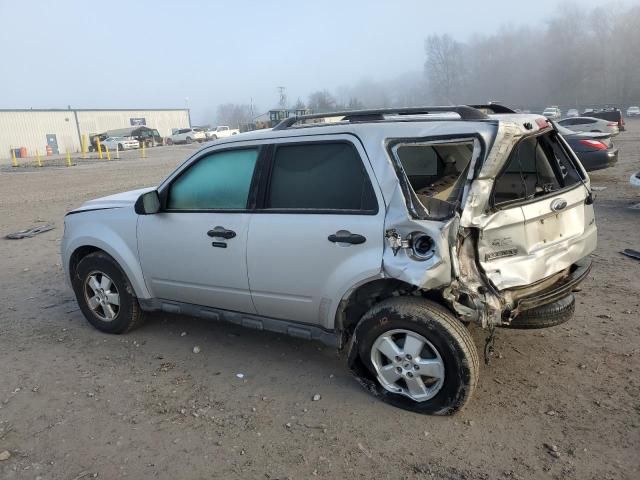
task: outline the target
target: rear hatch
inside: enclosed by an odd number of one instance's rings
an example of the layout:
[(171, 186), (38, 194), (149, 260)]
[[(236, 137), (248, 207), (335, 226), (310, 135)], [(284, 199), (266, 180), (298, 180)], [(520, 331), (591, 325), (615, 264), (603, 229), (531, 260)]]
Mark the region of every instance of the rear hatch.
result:
[(490, 155), (497, 155), (493, 165), (484, 165), (476, 181), (485, 183), (476, 189), (490, 196), (479, 212), (478, 204), (468, 207), (476, 210), (462, 216), (473, 221), (467, 226), (475, 226), (479, 230), (477, 250), (479, 263), (487, 276), (498, 290), (526, 286), (546, 278), (571, 266), (595, 250), (597, 234), (587, 175), (562, 137), (553, 129), (545, 128), (521, 138), (515, 145), (496, 140)]

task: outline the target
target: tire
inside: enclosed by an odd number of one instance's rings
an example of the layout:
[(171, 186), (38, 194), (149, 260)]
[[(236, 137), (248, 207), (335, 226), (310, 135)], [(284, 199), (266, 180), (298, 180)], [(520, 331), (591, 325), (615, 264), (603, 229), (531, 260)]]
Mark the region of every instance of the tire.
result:
[(214, 141), (218, 139), (217, 135), (213, 135), (211, 138), (212, 141)]
[(166, 143), (169, 146), (173, 144), (173, 140), (171, 138), (167, 138)]
[[(73, 276), (72, 283), (76, 298), (82, 312), (89, 323), (99, 330), (107, 333), (120, 334), (128, 332), (141, 325), (144, 320), (144, 315), (133, 292), (131, 284), (115, 260), (104, 252), (94, 252), (83, 258), (78, 264)], [(92, 277), (103, 289), (103, 300), (110, 305), (105, 308), (102, 304), (92, 307), (89, 299), (100, 296), (92, 286)], [(114, 294), (118, 295), (118, 305), (113, 304)], [(108, 287), (104, 279), (105, 275), (111, 283)], [(113, 317), (109, 319), (108, 309), (110, 307)]]
[[(396, 407), (423, 414), (450, 415), (462, 408), (471, 397), (477, 384), (479, 372), (479, 358), (473, 340), (464, 325), (443, 307), (433, 302), (415, 297), (398, 297), (383, 301), (370, 309), (362, 318), (354, 331), (349, 359), (350, 367), (360, 382), (375, 396)], [(395, 362), (388, 356), (381, 353), (382, 347), (390, 338), (401, 351), (399, 356), (395, 356)], [(399, 377), (396, 383), (385, 383), (381, 374), (383, 368), (390, 374)], [(410, 383), (415, 386), (417, 380), (422, 399), (416, 400), (409, 388)], [(409, 336), (416, 349), (407, 344)], [(406, 355), (409, 351), (418, 352), (412, 356)], [(404, 369), (400, 375), (398, 368)], [(428, 377), (427, 372), (435, 374)], [(422, 340), (427, 341), (420, 347)]]
[(505, 328), (520, 329), (536, 329), (552, 327), (566, 322), (573, 317), (575, 309), (575, 298), (573, 294), (569, 295), (555, 302), (528, 310), (522, 312), (516, 317), (512, 321), (510, 325), (505, 325)]
[(186, 139), (186, 143), (189, 144), (191, 144), (193, 141), (191, 137), (187, 137)]
[(119, 152), (120, 151), (123, 151), (124, 149), (122, 144), (118, 144), (117, 148)]

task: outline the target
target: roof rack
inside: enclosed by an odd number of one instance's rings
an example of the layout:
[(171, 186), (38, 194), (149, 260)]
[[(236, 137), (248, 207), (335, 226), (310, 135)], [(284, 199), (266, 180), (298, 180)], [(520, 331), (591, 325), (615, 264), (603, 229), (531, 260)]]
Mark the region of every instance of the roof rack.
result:
[(400, 108), (378, 109), (332, 112), (296, 116), (285, 119), (274, 127), (273, 130), (283, 130), (291, 127), (300, 121), (334, 117), (343, 117), (343, 121), (356, 122), (368, 122), (385, 120), (385, 116), (424, 115), (438, 113), (454, 113), (459, 115), (462, 120), (485, 120), (489, 118), (486, 114), (472, 106), (460, 105), (462, 106), (435, 106)]

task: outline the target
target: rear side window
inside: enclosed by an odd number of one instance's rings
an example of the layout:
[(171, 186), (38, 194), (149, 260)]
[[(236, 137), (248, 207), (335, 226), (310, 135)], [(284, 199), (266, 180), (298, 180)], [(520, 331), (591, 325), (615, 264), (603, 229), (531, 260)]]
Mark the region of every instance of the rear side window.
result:
[(448, 218), (454, 214), (463, 191), (467, 172), (474, 152), (474, 140), (461, 140), (440, 143), (401, 143), (392, 148), (393, 155), (400, 164), (416, 198), (424, 208), (426, 217), (436, 219)]
[(266, 202), (266, 208), (275, 209), (284, 209), (330, 211), (347, 211), (373, 213), (377, 213), (377, 203), (372, 185), (359, 155), (354, 146), (344, 141), (295, 145), (282, 145), (277, 147), (274, 156), (269, 189)]
[(209, 154), (192, 165), (175, 180), (170, 187), (167, 205), (168, 209), (175, 210), (193, 210), (246, 209), (248, 197), (259, 149), (244, 149)]
[(582, 182), (582, 177), (561, 143), (556, 132), (550, 132), (542, 135), (530, 136), (520, 141), (515, 147), (505, 169), (496, 180), (493, 195), (494, 205), (502, 205), (529, 200), (550, 195), (559, 190)]

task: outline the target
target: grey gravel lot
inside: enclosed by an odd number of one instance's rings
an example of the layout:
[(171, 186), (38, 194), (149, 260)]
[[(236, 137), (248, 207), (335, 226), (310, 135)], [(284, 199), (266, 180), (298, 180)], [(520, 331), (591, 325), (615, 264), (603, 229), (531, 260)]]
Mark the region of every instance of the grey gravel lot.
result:
[[(593, 185), (608, 187), (597, 194), (596, 207), (600, 237), (593, 270), (577, 297), (576, 317), (568, 324), (540, 331), (499, 331), (496, 356), (489, 367), (483, 365), (478, 390), (468, 407), (455, 417), (425, 417), (395, 409), (370, 397), (348, 373), (343, 355), (321, 345), (223, 324), (166, 315), (154, 315), (142, 328), (122, 337), (100, 333), (86, 323), (63, 279), (59, 253), (64, 213), (89, 198), (156, 184), (195, 149), (191, 145), (148, 149), (146, 160), (129, 151), (119, 161), (78, 161), (76, 167), (0, 167), (0, 235), (45, 222), (54, 222), (56, 229), (28, 240), (0, 240), (0, 479), (158, 478), (165, 479), (253, 478), (266, 479), (338, 478), (533, 479), (640, 479), (640, 263), (618, 253), (625, 248), (640, 248), (640, 211), (627, 208), (640, 200), (640, 195), (627, 184), (630, 173), (640, 169), (640, 121), (629, 122), (628, 131), (617, 137), (621, 161), (613, 168), (592, 174)], [(473, 330), (478, 348), (483, 348), (483, 331)]]

